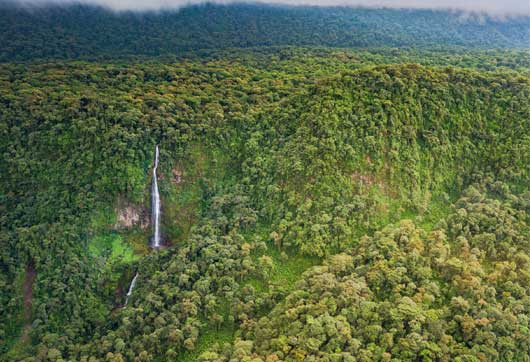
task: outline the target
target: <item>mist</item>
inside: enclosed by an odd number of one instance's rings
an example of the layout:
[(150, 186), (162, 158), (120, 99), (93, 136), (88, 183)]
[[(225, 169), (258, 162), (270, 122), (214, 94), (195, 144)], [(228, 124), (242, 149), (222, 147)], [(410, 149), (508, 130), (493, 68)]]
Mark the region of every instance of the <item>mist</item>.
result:
[(310, 6), (339, 6), (381, 8), (398, 8), (448, 10), (462, 11), (468, 13), (480, 13), (495, 16), (530, 16), (530, 0), (506, 0), (502, 1), (494, 0), (405, 0), (398, 1), (394, 0), (271, 0), (253, 0), (249, 1), (227, 0), (216, 0), (210, 1), (196, 0), (79, 0), (13, 0), (11, 2), (27, 6), (42, 6), (50, 4), (68, 4), (79, 3), (103, 6), (116, 11), (147, 11), (173, 9), (177, 9), (185, 6), (208, 3), (227, 4), (239, 2), (299, 6), (303, 5)]

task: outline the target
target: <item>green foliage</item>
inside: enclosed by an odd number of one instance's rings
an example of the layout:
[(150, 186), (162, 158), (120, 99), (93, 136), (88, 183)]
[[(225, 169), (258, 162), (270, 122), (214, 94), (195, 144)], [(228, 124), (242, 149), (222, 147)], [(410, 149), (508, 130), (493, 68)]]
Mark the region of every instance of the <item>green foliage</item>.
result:
[(243, 47), (296, 45), (300, 46), (365, 47), (431, 47), (450, 46), (482, 48), (528, 48), (529, 38), (528, 16), (512, 17), (501, 19), (481, 14), (464, 14), (450, 11), (378, 9), (339, 7), (326, 8), (318, 7), (287, 7), (270, 5), (244, 4), (218, 5), (212, 4), (185, 7), (176, 11), (139, 13), (123, 12), (118, 14), (103, 8), (78, 5), (42, 6), (36, 11), (3, 3), (0, 15), (0, 61), (15, 61), (37, 59), (103, 58), (130, 55), (179, 55), (186, 51)]
[[(264, 48), (213, 53), (177, 60), (0, 64), (0, 348), (5, 361), (170, 361), (202, 359), (206, 361), (249, 360), (263, 361), (452, 360), (528, 361), (528, 329), (529, 177), (529, 66), (526, 51), (465, 51), (457, 52), (380, 49), (367, 51), (312, 48)], [(162, 200), (163, 232), (168, 248), (148, 251), (150, 174), (155, 143), (160, 145), (159, 181)], [(30, 322), (24, 328), (20, 317), (25, 310), (19, 281), (28, 265), (36, 267)], [(139, 274), (134, 292), (124, 309), (124, 295), (136, 269)]]
[[(292, 361), (307, 360), (370, 361), (389, 361), (395, 359), (406, 361), (477, 361), (481, 360), (502, 361), (528, 361), (530, 333), (528, 327), (529, 299), (528, 258), (524, 252), (529, 246), (514, 239), (507, 240), (506, 245), (514, 254), (496, 255), (495, 260), (488, 258), (479, 246), (472, 249), (464, 236), (451, 237), (452, 232), (443, 226), (427, 233), (407, 219), (394, 226), (389, 226), (371, 237), (364, 237), (353, 250), (330, 257), (324, 265), (309, 269), (296, 287), (270, 314), (244, 326), (242, 336), (231, 345), (217, 346), (214, 352), (204, 353), (199, 361)], [(448, 218), (451, 224), (456, 216), (463, 223), (474, 221), (477, 215), (463, 213), (461, 207), (474, 208), (477, 201), (496, 204), (498, 212), (520, 202), (520, 196), (507, 193), (502, 199), (504, 206), (471, 187)], [(523, 217), (517, 225), (505, 225), (507, 231), (528, 236), (530, 228), (527, 216)], [(470, 228), (468, 238), (479, 239), (488, 235), (488, 228)], [(483, 227), (497, 225), (494, 219), (482, 219)], [(493, 188), (507, 186), (497, 182)], [(522, 273), (512, 273), (517, 267)], [(513, 309), (514, 302), (519, 308)]]
[[(528, 79), (523, 77), (506, 78), (499, 75), (487, 75), (450, 68), (435, 70), (411, 64), (368, 68), (324, 80), (309, 92), (284, 103), (272, 113), (260, 117), (259, 130), (251, 134), (245, 144), (242, 163), (249, 189), (255, 191), (264, 206), (262, 212), (274, 226), (270, 237), (279, 248), (297, 247), (304, 253), (321, 256), (332, 250), (341, 250), (360, 231), (373, 231), (382, 226), (376, 222), (379, 211), (388, 201), (379, 194), (398, 199), (402, 206), (425, 214), (432, 196), (460, 190), (479, 172), (495, 175), (499, 178), (516, 184), (527, 182), (530, 176), (528, 164), (530, 108), (527, 101), (530, 95)], [(517, 108), (500, 112), (506, 102)]]
[(212, 328), (205, 331), (203, 335), (202, 334), (200, 338), (196, 348), (192, 351), (187, 351), (183, 353), (178, 357), (180, 362), (193, 362), (197, 361), (200, 355), (204, 353), (214, 345), (217, 344), (229, 343), (232, 342), (234, 333), (235, 331), (233, 326), (231, 327), (223, 327), (220, 329), (216, 329)]
[(91, 255), (95, 257), (101, 257), (106, 259), (110, 262), (117, 262), (130, 263), (138, 259), (131, 247), (126, 243), (123, 240), (118, 234), (109, 234), (107, 235), (99, 235), (90, 240), (88, 246), (88, 250)]

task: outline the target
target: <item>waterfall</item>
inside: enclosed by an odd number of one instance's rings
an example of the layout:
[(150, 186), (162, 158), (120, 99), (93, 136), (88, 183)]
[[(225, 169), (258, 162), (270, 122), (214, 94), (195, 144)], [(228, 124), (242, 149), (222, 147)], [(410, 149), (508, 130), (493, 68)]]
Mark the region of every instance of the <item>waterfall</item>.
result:
[[(157, 180), (157, 171), (159, 155), (158, 144), (155, 149), (155, 157), (153, 170), (152, 191), (151, 199), (152, 207), (152, 223), (153, 229), (152, 248), (159, 248), (161, 239), (160, 234), (160, 228), (159, 224), (160, 214), (160, 199)], [(138, 275), (138, 272), (137, 272), (132, 280), (126, 295), (125, 306), (126, 306), (130, 297), (135, 286)]]
[(161, 240), (160, 233), (160, 224), (159, 226), (160, 219), (160, 197), (158, 188), (157, 177), (157, 172), (159, 153), (158, 144), (155, 150), (155, 160), (153, 169), (152, 190), (151, 201), (152, 205), (152, 223), (153, 229), (152, 248), (159, 248)]
[[(152, 191), (151, 199), (152, 207), (152, 223), (153, 229), (152, 248), (159, 248), (161, 239), (160, 234), (160, 228), (159, 224), (160, 214), (160, 199), (157, 180), (157, 171), (159, 155), (158, 144), (155, 149), (155, 157), (153, 170)], [(130, 297), (135, 286), (138, 275), (138, 272), (137, 272), (132, 280), (127, 293), (125, 302), (124, 307), (126, 306)]]
[(127, 293), (126, 296), (125, 305), (123, 306), (126, 306), (128, 302), (129, 298), (130, 297), (135, 286), (138, 275), (138, 273), (137, 271), (131, 283)]

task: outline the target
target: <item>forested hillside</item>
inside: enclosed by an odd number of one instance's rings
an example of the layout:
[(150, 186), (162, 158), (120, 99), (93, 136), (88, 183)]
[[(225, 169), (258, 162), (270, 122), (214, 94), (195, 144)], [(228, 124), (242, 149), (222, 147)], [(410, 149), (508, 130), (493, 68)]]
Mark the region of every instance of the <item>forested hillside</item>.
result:
[[(287, 361), (530, 361), (530, 71), (528, 51), (354, 50), (320, 48), (274, 47), (207, 52), (174, 59), (8, 63), (0, 66), (0, 361), (60, 361), (107, 362), (130, 361), (272, 362)], [(159, 176), (165, 248), (149, 249), (150, 189), (155, 145), (160, 147)], [(127, 288), (137, 271), (136, 286), (125, 306)]]
[(132, 12), (113, 12), (104, 8), (80, 5), (21, 7), (8, 1), (0, 4), (0, 62), (38, 59), (111, 58), (127, 55), (157, 56), (162, 55), (180, 55), (184, 52), (203, 49), (223, 49), (236, 47), (279, 46), (291, 45), (306, 46), (354, 47), (361, 48), (390, 46), (420, 48), (424, 47), (505, 48), (528, 48), (530, 43), (530, 19), (528, 15), (515, 17), (498, 17), (481, 14), (472, 15), (458, 12), (423, 10), (359, 9), (344, 7), (325, 8), (315, 7), (294, 7), (244, 4), (192, 6), (173, 11), (140, 13)]

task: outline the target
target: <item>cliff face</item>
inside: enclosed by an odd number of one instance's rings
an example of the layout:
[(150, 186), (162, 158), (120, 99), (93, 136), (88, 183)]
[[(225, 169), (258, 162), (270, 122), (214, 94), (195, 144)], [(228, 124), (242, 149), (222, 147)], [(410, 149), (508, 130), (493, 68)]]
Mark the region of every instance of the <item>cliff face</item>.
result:
[(130, 229), (137, 227), (145, 231), (149, 226), (149, 215), (148, 210), (144, 207), (140, 205), (121, 201), (115, 208), (116, 218), (116, 222), (113, 227), (115, 230), (119, 230)]

